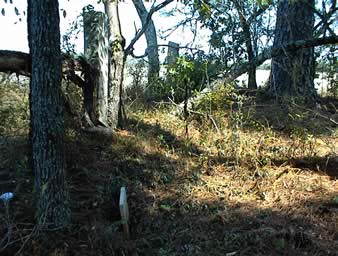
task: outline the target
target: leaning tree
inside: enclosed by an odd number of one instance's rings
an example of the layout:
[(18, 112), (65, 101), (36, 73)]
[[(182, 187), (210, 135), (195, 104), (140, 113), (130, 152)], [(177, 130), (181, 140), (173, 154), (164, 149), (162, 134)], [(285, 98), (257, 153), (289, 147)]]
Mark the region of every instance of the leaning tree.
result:
[(158, 76), (159, 78), (160, 66), (159, 55), (158, 50), (157, 35), (155, 27), (153, 20), (148, 17), (149, 13), (146, 8), (143, 0), (133, 0), (133, 3), (140, 19), (143, 27), (148, 27), (145, 31), (145, 35), (147, 44), (147, 48), (146, 53), (148, 56), (148, 61), (149, 65), (148, 70), (148, 83), (150, 83), (157, 80)]

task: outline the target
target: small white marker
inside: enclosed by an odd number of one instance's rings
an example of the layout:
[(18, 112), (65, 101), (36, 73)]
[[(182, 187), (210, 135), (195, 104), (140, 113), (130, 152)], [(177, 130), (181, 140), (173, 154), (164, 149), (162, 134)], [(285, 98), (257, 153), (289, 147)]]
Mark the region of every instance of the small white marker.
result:
[(121, 219), (123, 227), (124, 234), (125, 234), (128, 239), (130, 235), (129, 232), (129, 224), (128, 226), (129, 218), (129, 212), (127, 200), (126, 188), (125, 187), (121, 187), (120, 192), (119, 206), (120, 210)]
[(9, 192), (2, 194), (0, 197), (0, 199), (4, 201), (5, 202), (7, 202), (11, 200), (14, 196), (15, 195), (11, 192)]

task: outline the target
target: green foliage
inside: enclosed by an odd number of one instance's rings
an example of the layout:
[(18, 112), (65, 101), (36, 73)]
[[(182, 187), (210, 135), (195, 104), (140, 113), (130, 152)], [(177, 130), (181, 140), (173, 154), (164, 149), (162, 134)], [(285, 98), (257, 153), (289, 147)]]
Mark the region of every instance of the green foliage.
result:
[[(229, 70), (232, 65), (245, 61), (248, 57), (246, 46), (246, 42), (250, 39), (254, 51), (257, 55), (267, 44), (271, 43), (271, 36), (273, 29), (274, 20), (268, 11), (263, 11), (260, 15), (256, 16), (257, 11), (269, 9), (273, 4), (274, 1), (268, 0), (260, 0), (238, 1), (238, 5), (229, 0), (223, 1), (218, 0), (212, 1), (196, 1), (198, 0), (187, 3), (191, 8), (190, 12), (195, 14), (196, 18), (201, 22), (202, 26), (208, 29), (212, 32), (209, 38), (210, 47), (209, 55), (210, 59), (217, 60), (220, 65), (222, 65), (224, 70)], [(250, 38), (243, 32), (244, 26), (239, 17), (238, 13), (242, 13), (251, 33)], [(268, 40), (259, 40), (263, 35)]]
[(127, 73), (128, 73), (127, 80), (129, 77), (131, 82), (129, 85), (126, 89), (126, 94), (129, 99), (130, 100), (143, 99), (144, 101), (145, 97), (145, 91), (147, 90), (146, 85), (146, 80), (147, 66), (145, 61), (143, 60), (132, 60), (131, 62), (127, 61), (126, 65)]
[(178, 103), (182, 102), (185, 98), (186, 90), (187, 88), (188, 94), (188, 98), (192, 92), (199, 91), (206, 87), (209, 82), (209, 79), (215, 76), (219, 70), (220, 67), (215, 62), (211, 62), (203, 55), (199, 55), (195, 57), (184, 55), (186, 56), (179, 57), (175, 63), (167, 66), (167, 72), (164, 80), (161, 80), (149, 86), (149, 90), (154, 94), (153, 98), (157, 99), (162, 100), (169, 98)]
[(336, 46), (332, 45), (329, 49), (327, 49), (323, 46), (318, 47), (315, 49), (316, 63), (316, 68), (317, 74), (321, 73), (323, 77), (320, 79), (325, 80), (326, 80), (327, 85), (327, 89), (326, 94), (322, 95), (323, 96), (332, 96), (336, 98), (338, 97), (338, 83), (337, 76), (338, 66), (338, 62), (337, 51)]
[(184, 98), (186, 86), (190, 89), (195, 86), (195, 80), (194, 82), (192, 74), (195, 69), (195, 63), (191, 60), (184, 56), (183, 57), (179, 57), (175, 63), (171, 65), (168, 65), (167, 70), (167, 74), (166, 79), (169, 86), (165, 88), (166, 90), (164, 94), (170, 95), (173, 100), (177, 102), (181, 102)]
[(227, 85), (222, 85), (216, 90), (211, 91), (204, 94), (196, 103), (196, 109), (200, 111), (207, 111), (210, 113), (221, 110), (229, 109), (235, 101), (235, 97), (236, 95), (233, 84), (225, 84)]
[(18, 130), (27, 128), (29, 120), (28, 99), (28, 93), (26, 88), (21, 88), (17, 86), (13, 85), (9, 85), (5, 86), (0, 84), (0, 134), (9, 134), (14, 133), (18, 136)]

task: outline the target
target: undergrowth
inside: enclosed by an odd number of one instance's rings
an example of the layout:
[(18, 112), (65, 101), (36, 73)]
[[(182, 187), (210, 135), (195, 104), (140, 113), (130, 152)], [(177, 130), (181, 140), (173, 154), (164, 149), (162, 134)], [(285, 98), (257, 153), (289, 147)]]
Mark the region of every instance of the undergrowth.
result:
[[(21, 117), (14, 122), (2, 123), (4, 142), (0, 144), (1, 159), (0, 164), (1, 192), (15, 191), (16, 196), (9, 206), (10, 217), (0, 225), (0, 255), (13, 255), (17, 252), (24, 255), (220, 255), (336, 255), (338, 248), (338, 186), (337, 129), (331, 123), (312, 112), (299, 109), (277, 105), (261, 105), (248, 96), (237, 94), (232, 91), (230, 97), (219, 107), (210, 96), (184, 121), (167, 107), (145, 108), (134, 103), (125, 129), (117, 131), (117, 136), (110, 140), (100, 141), (72, 128), (68, 128), (66, 135), (67, 176), (72, 202), (72, 224), (68, 229), (57, 232), (43, 232), (34, 225), (33, 177), (28, 162), (29, 149), (27, 140), (28, 128), (26, 124), (24, 136), (14, 138), (6, 135), (22, 124)], [(130, 215), (131, 240), (123, 238), (118, 206), (118, 194), (121, 186), (127, 186)], [(0, 219), (6, 219), (5, 207), (0, 209)], [(15, 117), (3, 115), (8, 121)], [(3, 239), (10, 232), (10, 239)]]

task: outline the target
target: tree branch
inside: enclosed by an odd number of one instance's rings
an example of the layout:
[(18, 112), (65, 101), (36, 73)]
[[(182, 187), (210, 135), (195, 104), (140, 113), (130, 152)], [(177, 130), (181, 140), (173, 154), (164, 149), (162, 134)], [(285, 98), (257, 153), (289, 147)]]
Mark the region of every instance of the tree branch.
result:
[(147, 29), (149, 23), (153, 14), (166, 6), (170, 3), (174, 1), (175, 0), (165, 0), (165, 1), (151, 8), (148, 14), (146, 22), (142, 27), (142, 29), (137, 32), (135, 36), (131, 41), (127, 48), (125, 50), (126, 55), (130, 55), (133, 50), (133, 48), (135, 44), (138, 40), (145, 32)]
[(334, 44), (338, 43), (338, 36), (331, 36), (329, 37), (325, 37), (305, 40), (301, 40), (295, 41), (289, 44), (279, 47), (271, 47), (266, 49), (260, 54), (256, 57), (252, 63), (248, 62), (242, 64), (227, 72), (223, 74), (223, 79), (224, 83), (232, 81), (241, 75), (247, 72), (251, 64), (258, 66), (262, 64), (267, 60), (285, 53), (285, 51), (295, 51), (304, 48), (309, 48), (319, 46), (321, 45)]
[(26, 76), (30, 76), (31, 70), (31, 59), (30, 55), (22, 52), (12, 51), (11, 51), (4, 50), (0, 51), (0, 72), (10, 72), (15, 73)]
[(272, 4), (272, 1), (268, 1), (265, 5), (262, 6), (257, 10), (247, 19), (247, 23), (250, 24), (259, 16), (265, 12)]
[[(31, 55), (26, 53), (15, 51), (0, 50), (0, 72), (11, 73), (15, 73), (26, 76), (30, 77), (31, 71)], [(89, 64), (84, 62), (84, 60), (77, 60), (66, 54), (63, 54), (63, 60), (62, 69), (64, 76), (75, 84), (81, 87), (84, 87), (85, 83), (83, 79), (78, 75), (77, 75), (75, 71), (80, 71), (82, 72), (89, 69), (90, 72), (96, 72), (94, 67)]]

